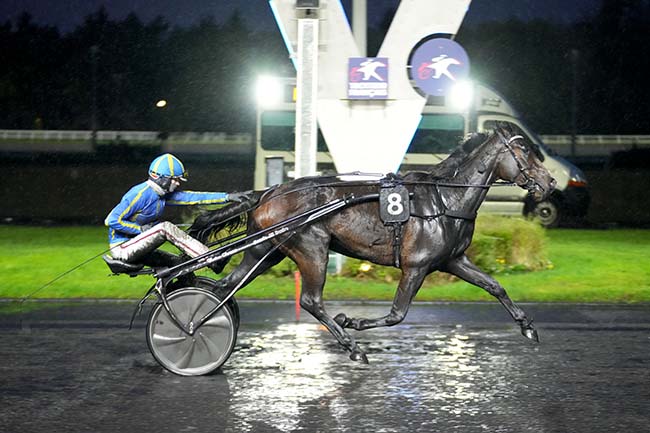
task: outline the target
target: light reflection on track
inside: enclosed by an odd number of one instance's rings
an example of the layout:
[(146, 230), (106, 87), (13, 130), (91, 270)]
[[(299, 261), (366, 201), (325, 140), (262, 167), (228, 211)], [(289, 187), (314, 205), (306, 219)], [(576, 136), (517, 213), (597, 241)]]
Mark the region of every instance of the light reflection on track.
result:
[[(646, 431), (650, 420), (650, 309), (646, 306), (527, 306), (535, 315), (541, 338), (540, 345), (524, 339), (499, 305), (414, 305), (405, 323), (392, 327), (351, 333), (368, 355), (370, 366), (352, 362), (330, 334), (309, 317), (295, 324), (292, 304), (242, 303), (242, 321), (236, 350), (218, 375), (183, 378), (164, 371), (151, 357), (144, 340), (144, 316), (137, 321), (135, 331), (126, 331), (132, 304), (89, 303), (78, 305), (56, 305), (29, 311), (18, 328), (14, 316), (0, 314), (1, 341), (0, 350), (0, 431), (27, 431), (37, 433), (92, 431), (97, 433), (182, 431), (247, 432), (478, 432), (591, 433), (595, 431)], [(388, 305), (333, 305), (354, 316), (376, 317), (387, 312)]]
[[(635, 427), (636, 418), (614, 421), (604, 415), (613, 407), (641, 413), (648, 400), (637, 401), (638, 392), (649, 398), (649, 391), (639, 387), (638, 378), (624, 373), (629, 366), (628, 354), (609, 352), (606, 341), (615, 340), (629, 352), (641, 354), (646, 366), (650, 366), (650, 358), (647, 354), (648, 339), (632, 333), (616, 331), (559, 330), (545, 332), (545, 344), (532, 344), (519, 335), (513, 327), (497, 325), (489, 329), (459, 326), (411, 326), (406, 330), (399, 327), (355, 333), (355, 338), (367, 349), (370, 366), (353, 363), (333, 341), (331, 336), (314, 324), (288, 324), (262, 334), (254, 331), (239, 332), (242, 346), (224, 369), (231, 392), (230, 428), (234, 431), (257, 431), (262, 424), (283, 431), (346, 431), (408, 432), (453, 431), (588, 431), (627, 422)], [(601, 387), (604, 375), (637, 385), (627, 390), (623, 387), (610, 387), (595, 393), (591, 386)]]

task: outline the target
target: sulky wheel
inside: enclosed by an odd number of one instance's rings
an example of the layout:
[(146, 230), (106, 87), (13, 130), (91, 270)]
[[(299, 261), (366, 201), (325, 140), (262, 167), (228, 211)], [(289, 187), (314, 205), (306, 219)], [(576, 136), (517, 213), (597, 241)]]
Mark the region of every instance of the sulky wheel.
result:
[[(208, 290), (217, 295), (218, 298), (222, 299), (224, 298), (220, 294), (216, 292), (216, 287), (217, 281), (211, 278), (202, 276), (197, 276), (194, 280), (194, 284), (198, 287)], [(226, 306), (230, 309), (233, 316), (235, 320), (236, 330), (238, 330), (240, 322), (240, 312), (238, 304), (234, 296), (227, 301)]]
[[(188, 335), (174, 323), (165, 309), (161, 301), (152, 308), (146, 328), (147, 343), (154, 358), (166, 369), (179, 375), (192, 376), (209, 374), (221, 366), (229, 357), (233, 350), (236, 341), (237, 325), (231, 309), (225, 306), (217, 312), (192, 335)], [(192, 287), (175, 290), (167, 298), (169, 306), (181, 323), (188, 329), (191, 321), (197, 322), (205, 315), (220, 303), (219, 299), (208, 290)]]

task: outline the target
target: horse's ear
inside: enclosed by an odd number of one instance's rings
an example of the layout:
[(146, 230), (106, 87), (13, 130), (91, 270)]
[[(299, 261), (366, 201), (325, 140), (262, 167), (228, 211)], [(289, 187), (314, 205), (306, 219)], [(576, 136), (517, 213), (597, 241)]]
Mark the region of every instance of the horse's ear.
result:
[(503, 132), (509, 133), (507, 134), (512, 136), (513, 132), (513, 127), (512, 123), (505, 121), (498, 121), (497, 123), (497, 127)]
[(492, 134), (502, 140), (506, 138), (504, 135), (504, 132), (501, 126), (497, 125), (496, 125), (494, 129), (494, 134)]
[(461, 145), (462, 150), (466, 153), (469, 153), (486, 141), (487, 138), (485, 134), (481, 133), (474, 132), (467, 135)]

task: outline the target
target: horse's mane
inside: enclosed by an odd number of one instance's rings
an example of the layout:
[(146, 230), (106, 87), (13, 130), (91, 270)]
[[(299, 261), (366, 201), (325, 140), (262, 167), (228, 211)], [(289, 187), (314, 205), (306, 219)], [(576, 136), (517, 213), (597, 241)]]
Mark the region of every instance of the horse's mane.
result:
[(472, 153), (490, 138), (489, 134), (479, 133), (470, 133), (464, 137), (446, 159), (435, 165), (431, 171), (431, 174), (434, 178), (447, 179), (453, 178), (461, 165), (470, 155)]
[(448, 180), (454, 177), (462, 165), (462, 164), (471, 159), (476, 152), (485, 144), (499, 134), (506, 134), (510, 137), (517, 135), (524, 137), (523, 141), (536, 155), (540, 161), (544, 162), (544, 156), (536, 143), (530, 141), (520, 128), (516, 125), (506, 122), (498, 122), (496, 126), (492, 132), (488, 134), (484, 133), (471, 133), (467, 135), (460, 141), (458, 145), (445, 160), (434, 166), (430, 173), (435, 179), (444, 179)]

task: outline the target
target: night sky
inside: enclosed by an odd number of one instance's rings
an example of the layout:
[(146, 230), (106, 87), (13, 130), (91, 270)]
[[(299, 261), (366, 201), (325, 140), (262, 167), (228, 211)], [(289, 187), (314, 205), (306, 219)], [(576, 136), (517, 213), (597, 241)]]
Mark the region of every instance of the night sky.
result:
[[(212, 16), (220, 21), (228, 17), (238, 8), (251, 29), (274, 30), (275, 24), (266, 0), (79, 0), (0, 0), (0, 22), (15, 21), (21, 12), (26, 11), (30, 13), (38, 24), (55, 26), (65, 33), (70, 31), (83, 22), (84, 17), (97, 11), (101, 5), (104, 5), (111, 19), (122, 19), (130, 12), (135, 12), (138, 17), (146, 23), (160, 15), (173, 25), (186, 26), (193, 25), (203, 17)], [(603, 0), (474, 0), (466, 17), (467, 22), (475, 22), (483, 20), (502, 20), (513, 17), (525, 20), (540, 18), (560, 22), (570, 22), (589, 17), (598, 11)], [(398, 4), (400, 0), (368, 0), (370, 26), (381, 22), (387, 11)], [(349, 10), (351, 0), (343, 0), (345, 6)]]

